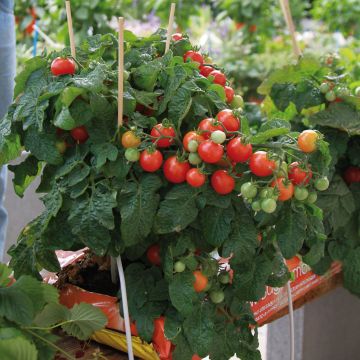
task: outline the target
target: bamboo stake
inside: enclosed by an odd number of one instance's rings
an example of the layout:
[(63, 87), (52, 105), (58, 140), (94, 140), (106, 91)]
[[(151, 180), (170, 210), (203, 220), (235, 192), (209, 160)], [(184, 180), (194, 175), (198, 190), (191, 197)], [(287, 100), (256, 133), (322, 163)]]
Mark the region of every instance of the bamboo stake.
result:
[(297, 59), (301, 56), (301, 52), (296, 36), (295, 28), (289, 4), (289, 0), (280, 0), (280, 3), (286, 23), (290, 33), (292, 41), (293, 49), (294, 54)]
[(122, 126), (123, 122), (123, 89), (124, 91), (123, 85), (124, 63), (124, 19), (123, 17), (119, 17), (118, 22), (118, 32), (119, 30), (118, 39), (119, 46), (118, 49), (118, 127)]
[(165, 53), (168, 52), (169, 48), (170, 48), (170, 44), (173, 28), (174, 20), (175, 8), (176, 4), (175, 3), (171, 3), (168, 26), (167, 31), (167, 36), (165, 49)]
[(66, 0), (65, 5), (66, 5), (66, 9), (67, 17), (68, 27), (70, 42), (71, 54), (74, 59), (76, 58), (76, 54), (75, 43), (73, 28), (72, 18), (71, 11), (71, 5), (69, 0)]

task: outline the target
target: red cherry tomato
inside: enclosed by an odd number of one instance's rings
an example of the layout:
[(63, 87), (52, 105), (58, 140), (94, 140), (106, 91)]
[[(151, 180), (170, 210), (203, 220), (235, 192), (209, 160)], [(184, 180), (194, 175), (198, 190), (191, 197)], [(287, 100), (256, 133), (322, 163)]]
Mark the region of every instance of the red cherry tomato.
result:
[(74, 60), (70, 58), (65, 58), (57, 57), (52, 61), (51, 66), (51, 71), (53, 75), (57, 76), (61, 75), (74, 74), (76, 69), (76, 65)]
[(147, 116), (152, 116), (154, 114), (155, 110), (150, 107), (146, 107), (145, 105), (138, 103), (137, 102), (135, 109), (135, 111), (139, 112), (144, 115)]
[(239, 130), (240, 126), (240, 120), (234, 116), (233, 112), (229, 109), (227, 109), (220, 111), (217, 115), (217, 120), (222, 123), (226, 130), (230, 132), (237, 131)]
[(147, 172), (154, 172), (158, 170), (161, 166), (163, 161), (163, 157), (160, 151), (156, 150), (152, 152), (146, 149), (140, 153), (140, 165), (143, 170)]
[(154, 244), (150, 246), (147, 251), (147, 257), (150, 263), (154, 265), (159, 266), (161, 265), (160, 246), (159, 244)]
[(249, 32), (253, 33), (256, 32), (257, 28), (258, 27), (254, 24), (252, 25), (250, 25), (249, 28)]
[(235, 26), (237, 30), (239, 30), (245, 26), (245, 23), (243, 22), (239, 22), (235, 23)]
[(204, 60), (201, 54), (197, 52), (190, 50), (185, 53), (183, 57), (185, 62), (191, 60), (192, 62), (196, 62), (200, 64), (201, 66), (204, 62)]
[(215, 121), (216, 120), (211, 118), (202, 119), (198, 126), (198, 130), (202, 132), (203, 132), (202, 135), (205, 139), (209, 139), (211, 135), (211, 133), (217, 130), (219, 130), (223, 131), (223, 127), (220, 125), (214, 125)]
[(235, 182), (234, 178), (230, 176), (226, 170), (216, 170), (212, 175), (211, 180), (211, 184), (213, 188), (218, 194), (225, 195), (230, 193), (234, 190), (235, 186)]
[(75, 141), (79, 143), (83, 143), (86, 142), (89, 137), (88, 133), (85, 127), (84, 126), (80, 126), (73, 129), (72, 129), (70, 133), (72, 137)]
[(294, 162), (289, 165), (288, 176), (289, 180), (295, 185), (304, 185), (308, 184), (313, 175), (312, 171), (311, 170), (309, 165), (306, 171), (300, 167), (298, 162)]
[(250, 157), (252, 153), (252, 145), (250, 144), (246, 144), (242, 143), (241, 138), (242, 137), (236, 137), (228, 142), (226, 149), (228, 157), (233, 161), (237, 163), (239, 162), (242, 163), (247, 162)]
[(217, 163), (222, 157), (224, 152), (223, 147), (222, 145), (214, 143), (214, 142), (210, 140), (207, 140), (198, 145), (200, 146), (198, 148), (198, 153), (200, 157), (204, 162), (211, 163)]
[(192, 357), (192, 360), (202, 360), (202, 358), (201, 358), (196, 354), (195, 353)]
[(214, 69), (213, 67), (205, 65), (206, 66), (200, 66), (199, 68), (201, 76), (202, 74), (204, 77), (208, 77), (209, 75)]
[(204, 184), (206, 180), (206, 176), (197, 168), (193, 168), (189, 170), (186, 175), (186, 180), (189, 185), (193, 187), (200, 187)]
[(172, 40), (175, 41), (175, 42), (180, 40), (184, 38), (183, 37), (181, 33), (176, 33), (172, 35)]
[(200, 271), (194, 271), (193, 274), (195, 278), (195, 280), (193, 284), (193, 286), (196, 292), (202, 292), (206, 287), (208, 283), (208, 278)]
[(344, 174), (344, 178), (347, 183), (348, 184), (360, 182), (360, 168), (358, 167), (351, 166), (346, 169)]
[(185, 149), (185, 150), (189, 152), (189, 148), (188, 147), (190, 141), (193, 140), (197, 141), (199, 143), (205, 141), (205, 137), (203, 135), (199, 134), (195, 131), (190, 131), (186, 133), (183, 139), (183, 145)]
[(286, 182), (286, 179), (283, 177), (281, 177), (276, 179), (276, 180), (272, 182), (271, 186), (276, 188), (279, 192), (279, 195), (278, 200), (280, 201), (284, 201), (288, 200), (292, 198), (294, 193), (294, 185), (290, 182)]
[(229, 86), (225, 86), (224, 88), (226, 97), (226, 101), (227, 103), (231, 103), (233, 99), (235, 94), (234, 90), (230, 87)]
[(267, 152), (263, 151), (256, 151), (258, 152), (253, 153), (250, 158), (249, 166), (252, 173), (260, 177), (264, 177), (272, 175), (272, 174), (276, 167), (276, 162), (268, 158), (268, 156)]
[(167, 180), (172, 183), (181, 183), (185, 181), (186, 179), (186, 175), (190, 168), (190, 164), (186, 161), (182, 161), (178, 160), (176, 156), (171, 156), (171, 157), (167, 159), (164, 163), (163, 168), (164, 175)]
[(156, 146), (160, 148), (166, 148), (172, 145), (175, 136), (175, 132), (174, 128), (170, 126), (166, 127), (162, 124), (157, 124), (152, 128), (151, 133), (150, 135), (156, 139), (151, 140), (154, 144), (156, 140), (162, 136), (167, 136), (171, 138), (163, 138), (159, 140), (156, 142)]
[(214, 70), (208, 75), (211, 76), (214, 78), (213, 81), (215, 84), (220, 84), (218, 85), (225, 86), (226, 84), (226, 76), (221, 71), (217, 70)]

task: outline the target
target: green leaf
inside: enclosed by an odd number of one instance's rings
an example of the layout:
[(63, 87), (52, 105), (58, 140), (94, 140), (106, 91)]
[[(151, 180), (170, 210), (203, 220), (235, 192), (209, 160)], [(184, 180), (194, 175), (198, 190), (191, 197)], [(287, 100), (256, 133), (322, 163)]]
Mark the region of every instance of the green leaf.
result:
[(14, 337), (16, 338), (0, 340), (0, 351), (2, 360), (13, 360), (17, 359), (26, 360), (38, 360), (38, 352), (35, 345), (28, 340), (23, 337)]
[(131, 182), (127, 182), (121, 190), (120, 202), (121, 226), (121, 234), (123, 240), (127, 246), (134, 245), (144, 240), (149, 234), (153, 225), (154, 217), (161, 197), (156, 193), (161, 186), (161, 180), (157, 175), (151, 174), (146, 174), (140, 179), (139, 183)]
[(55, 126), (64, 130), (71, 130), (77, 126), (76, 122), (75, 121), (72, 117), (70, 113), (69, 108), (65, 107), (64, 106), (56, 117), (54, 123)]
[(306, 233), (306, 216), (304, 212), (295, 212), (288, 208), (287, 208), (282, 211), (281, 216), (276, 225), (276, 232), (278, 244), (283, 255), (286, 259), (290, 259), (298, 253), (302, 246), (305, 239)]
[(106, 162), (107, 160), (111, 161), (115, 161), (116, 160), (118, 155), (118, 151), (117, 147), (109, 143), (105, 143), (101, 144), (96, 144), (92, 146), (91, 147), (91, 151), (95, 156), (95, 167), (98, 169), (102, 167)]
[(153, 91), (157, 80), (158, 75), (160, 71), (159, 63), (156, 59), (154, 61), (144, 64), (136, 68), (131, 74), (134, 83), (137, 88), (143, 90), (151, 92)]
[(0, 263), (0, 287), (5, 287), (10, 283), (11, 279), (9, 278), (12, 272), (12, 271), (6, 264)]
[(291, 130), (288, 128), (272, 128), (274, 129), (269, 129), (262, 132), (258, 132), (257, 134), (250, 137), (250, 143), (254, 144), (258, 144), (263, 143), (272, 138), (288, 134)]
[(170, 120), (174, 123), (175, 127), (179, 128), (183, 119), (185, 118), (189, 111), (191, 107), (192, 101), (191, 92), (183, 87), (180, 87), (170, 101), (168, 107), (168, 116)]
[(194, 353), (202, 357), (207, 355), (210, 347), (213, 341), (215, 334), (215, 325), (214, 320), (215, 310), (209, 303), (203, 302), (200, 307), (193, 308), (193, 312), (185, 320), (183, 325), (184, 329), (184, 333)]
[(160, 203), (160, 207), (156, 215), (154, 226), (155, 233), (161, 234), (165, 234), (173, 232), (179, 232), (185, 228), (197, 218), (198, 212), (195, 201), (198, 194), (197, 190), (189, 187), (189, 186), (185, 184), (183, 185), (176, 185), (166, 194), (165, 199)]
[(85, 196), (74, 203), (72, 210), (68, 219), (72, 229), (73, 234), (78, 236), (81, 241), (87, 246), (91, 248), (96, 254), (104, 254), (107, 250), (110, 240), (109, 230), (114, 229), (114, 218), (112, 209), (116, 206), (116, 191), (112, 190), (105, 185), (100, 183), (94, 190), (90, 196)]
[(62, 156), (59, 152), (56, 147), (56, 142), (57, 140), (55, 134), (41, 133), (37, 132), (37, 129), (31, 128), (26, 132), (24, 144), (26, 150), (30, 151), (32, 155), (38, 159), (46, 162), (52, 165), (58, 165), (62, 164), (63, 160)]
[(316, 125), (327, 126), (331, 128), (335, 128), (346, 132), (351, 135), (360, 135), (360, 114), (351, 106), (347, 104), (343, 103), (333, 103), (325, 110), (316, 113), (312, 115), (309, 119), (311, 124)]
[(56, 303), (50, 303), (45, 306), (42, 310), (35, 318), (33, 322), (36, 326), (41, 327), (50, 327), (54, 325), (64, 321), (70, 318), (70, 310), (64, 306), (60, 304)]
[[(76, 127), (81, 126), (87, 124), (92, 120), (94, 116), (90, 106), (87, 102), (79, 98), (74, 101), (69, 109), (71, 118), (73, 121)], [(68, 127), (70, 124), (71, 120), (69, 120), (69, 122)]]
[(107, 318), (100, 309), (92, 305), (85, 303), (81, 303), (75, 305), (70, 311), (70, 315), (67, 323), (62, 325), (62, 329), (68, 334), (75, 337), (80, 340), (85, 340), (89, 338), (94, 332), (100, 330), (105, 327), (107, 322)]
[(23, 197), (24, 193), (27, 188), (32, 182), (40, 173), (42, 169), (42, 164), (33, 156), (29, 155), (23, 162), (18, 165), (8, 165), (8, 169), (14, 173), (13, 183), (15, 192), (18, 196)]
[(75, 99), (85, 93), (85, 89), (72, 86), (69, 86), (63, 90), (60, 96), (60, 100), (63, 106), (67, 108), (70, 106)]
[(360, 247), (358, 247), (350, 253), (345, 259), (343, 263), (344, 285), (349, 291), (359, 296), (360, 296)]
[(187, 272), (175, 274), (171, 281), (169, 285), (169, 294), (172, 305), (178, 310), (181, 314), (188, 315), (193, 311), (194, 305), (193, 304), (197, 297), (193, 286), (194, 280), (194, 274)]
[(234, 211), (232, 206), (224, 209), (217, 207), (208, 206), (200, 213), (200, 219), (203, 230), (204, 237), (208, 243), (215, 247), (220, 247), (223, 243), (228, 237), (230, 233), (231, 229), (231, 222), (234, 217)]
[(103, 87), (103, 83), (106, 78), (106, 74), (107, 66), (104, 64), (97, 64), (95, 68), (89, 72), (84, 72), (79, 75), (73, 76), (73, 84), (77, 87), (83, 88), (90, 91), (95, 92), (100, 92)]
[(14, 98), (15, 98), (21, 93), (24, 91), (26, 83), (30, 75), (35, 71), (41, 68), (43, 68), (47, 66), (47, 61), (44, 57), (36, 56), (26, 61), (24, 65), (24, 70), (15, 77), (15, 81), (16, 83), (14, 93)]

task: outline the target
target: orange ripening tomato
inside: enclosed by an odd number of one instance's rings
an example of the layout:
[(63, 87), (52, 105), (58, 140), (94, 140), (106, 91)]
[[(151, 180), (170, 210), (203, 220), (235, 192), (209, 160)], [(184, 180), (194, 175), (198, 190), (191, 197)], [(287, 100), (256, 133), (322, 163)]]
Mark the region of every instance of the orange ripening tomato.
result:
[(193, 284), (193, 286), (196, 292), (202, 292), (206, 287), (208, 283), (208, 278), (204, 275), (203, 275), (201, 271), (194, 271), (193, 274), (195, 278), (195, 280)]
[(317, 147), (316, 143), (318, 139), (318, 135), (316, 131), (312, 130), (305, 130), (299, 135), (298, 140), (298, 145), (299, 149), (305, 153), (309, 153), (314, 152), (317, 148)]
[(122, 135), (121, 140), (122, 146), (125, 148), (129, 148), (138, 147), (139, 144), (140, 146), (141, 140), (141, 139), (135, 135), (136, 134), (132, 131), (130, 130), (128, 131), (127, 131)]
[(281, 177), (276, 179), (276, 180), (272, 182), (271, 186), (275, 188), (279, 191), (279, 195), (278, 200), (280, 201), (284, 201), (288, 200), (292, 198), (294, 193), (294, 186), (291, 181), (287, 181), (284, 177)]

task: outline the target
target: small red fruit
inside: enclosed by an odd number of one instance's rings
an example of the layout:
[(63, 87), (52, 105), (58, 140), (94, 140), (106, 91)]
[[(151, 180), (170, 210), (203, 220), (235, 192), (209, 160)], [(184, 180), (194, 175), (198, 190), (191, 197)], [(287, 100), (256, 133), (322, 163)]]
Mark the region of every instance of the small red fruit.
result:
[(268, 156), (267, 152), (263, 151), (258, 151), (254, 153), (253, 153), (250, 158), (249, 165), (251, 172), (257, 176), (262, 177), (271, 176), (276, 167), (276, 162), (268, 158)]
[(86, 126), (82, 126), (72, 129), (70, 133), (72, 137), (75, 141), (79, 143), (83, 143), (86, 142), (89, 137), (88, 133), (85, 127)]
[(76, 69), (76, 65), (74, 60), (70, 58), (65, 58), (57, 57), (52, 61), (51, 66), (51, 71), (53, 75), (57, 76), (70, 74), (72, 75), (74, 74)]
[(200, 146), (198, 148), (198, 153), (200, 157), (204, 162), (211, 163), (216, 163), (222, 158), (224, 151), (223, 146), (219, 144), (217, 144), (210, 140), (207, 140), (198, 145)]
[(199, 68), (201, 76), (202, 74), (204, 77), (208, 77), (209, 75), (214, 69), (213, 67), (205, 65), (206, 66), (200, 66)]
[(225, 195), (230, 193), (234, 190), (235, 186), (235, 182), (234, 178), (230, 176), (226, 170), (218, 170), (213, 173), (213, 174), (211, 178), (211, 184), (213, 188), (217, 193), (221, 195)]
[(197, 168), (193, 168), (189, 170), (186, 175), (186, 180), (189, 185), (193, 187), (200, 187), (204, 184), (206, 180), (206, 176)]
[(175, 41), (175, 42), (180, 40), (184, 38), (183, 37), (181, 33), (176, 33), (172, 35), (172, 40)]
[(242, 163), (247, 162), (252, 154), (252, 145), (250, 144), (246, 144), (242, 143), (242, 141), (241, 137), (237, 137), (233, 139), (228, 142), (226, 149), (228, 157), (233, 161), (237, 163)]
[(201, 66), (204, 62), (204, 60), (201, 54), (192, 50), (190, 50), (185, 53), (183, 57), (184, 61), (187, 62), (189, 60), (193, 61), (191, 62), (196, 62), (200, 64)]
[(149, 247), (147, 251), (147, 257), (150, 263), (154, 265), (159, 266), (161, 265), (160, 246), (159, 244), (154, 244)]
[(229, 86), (225, 86), (224, 88), (226, 97), (226, 101), (227, 103), (231, 103), (233, 99), (235, 94), (234, 90), (230, 87)]
[(211, 135), (211, 133), (217, 130), (219, 130), (223, 131), (223, 127), (220, 125), (214, 125), (215, 121), (216, 120), (211, 118), (202, 119), (198, 126), (198, 130), (203, 133), (202, 134), (202, 135), (205, 139), (209, 139)]
[[(150, 135), (155, 139), (151, 139), (154, 144), (156, 141), (156, 146), (160, 148), (166, 148), (172, 145), (175, 135), (175, 131), (173, 127), (169, 126), (167, 127), (162, 124), (156, 124), (152, 129)], [(167, 136), (158, 140), (157, 139), (161, 137), (163, 136)]]
[(218, 85), (225, 86), (226, 84), (226, 76), (221, 71), (217, 70), (214, 70), (208, 75), (211, 76), (214, 78), (213, 81), (215, 84), (220, 84)]
[(190, 168), (190, 164), (186, 161), (180, 161), (176, 156), (172, 156), (166, 160), (163, 166), (163, 170), (165, 178), (170, 182), (173, 183), (181, 183), (185, 181), (186, 179), (186, 175)]
[(217, 120), (221, 123), (222, 123), (226, 130), (230, 132), (238, 131), (240, 127), (240, 120), (236, 117), (234, 115), (232, 110), (228, 109), (224, 109), (217, 114)]
[(161, 166), (163, 161), (163, 157), (160, 151), (159, 150), (151, 151), (150, 151), (146, 149), (140, 153), (140, 165), (143, 170), (149, 172), (154, 172), (158, 170)]
[(289, 180), (291, 180), (294, 185), (304, 185), (308, 184), (313, 175), (313, 174), (309, 165), (308, 166), (307, 171), (305, 170), (300, 167), (298, 162), (294, 162), (289, 165), (288, 176)]

